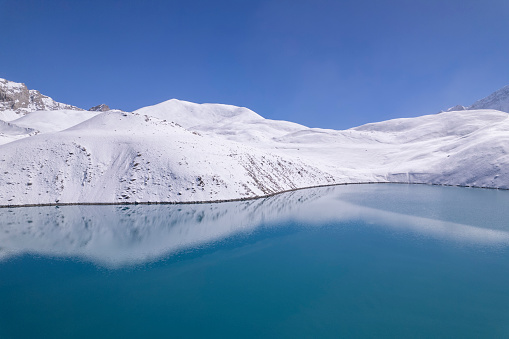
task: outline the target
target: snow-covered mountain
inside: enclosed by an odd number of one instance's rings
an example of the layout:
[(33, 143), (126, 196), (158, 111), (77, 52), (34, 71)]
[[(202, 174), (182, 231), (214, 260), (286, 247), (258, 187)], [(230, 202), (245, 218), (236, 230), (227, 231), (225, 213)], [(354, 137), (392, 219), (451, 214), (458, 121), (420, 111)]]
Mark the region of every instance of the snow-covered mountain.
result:
[(49, 110), (33, 112), (10, 122), (0, 122), (0, 205), (84, 203), (185, 202), (228, 200), (258, 197), (299, 188), (345, 183), (390, 182), (439, 184), (502, 188), (509, 188), (509, 114), (493, 109), (454, 111), (408, 119), (399, 119), (366, 125), (343, 131), (311, 128), (290, 122), (265, 119), (247, 108), (216, 104), (197, 104), (174, 99), (130, 113), (117, 110), (101, 111)]
[(509, 112), (509, 85), (494, 92), (488, 96), (475, 102), (470, 106), (467, 107), (460, 105), (455, 106), (448, 109), (447, 112), (454, 111), (468, 110), (491, 109), (505, 112)]
[(0, 119), (6, 121), (16, 119), (30, 112), (35, 111), (69, 110), (83, 110), (77, 107), (57, 102), (51, 98), (42, 94), (36, 90), (29, 90), (25, 84), (13, 82), (5, 79), (0, 78)]

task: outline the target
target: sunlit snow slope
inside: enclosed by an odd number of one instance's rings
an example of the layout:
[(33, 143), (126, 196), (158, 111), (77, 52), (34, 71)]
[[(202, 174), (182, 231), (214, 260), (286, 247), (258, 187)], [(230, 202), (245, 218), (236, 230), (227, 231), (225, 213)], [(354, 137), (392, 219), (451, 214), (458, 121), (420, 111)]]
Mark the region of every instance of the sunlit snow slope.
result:
[(310, 128), (290, 122), (269, 120), (246, 108), (215, 104), (195, 104), (174, 99), (130, 113), (120, 111), (92, 112), (65, 110), (33, 112), (8, 123), (0, 120), (0, 205), (76, 203), (191, 202), (250, 198), (298, 188), (344, 183), (389, 182), (441, 184), (501, 188), (509, 188), (509, 114), (495, 110), (474, 110), (454, 111), (408, 119), (399, 119), (366, 125), (343, 131)]

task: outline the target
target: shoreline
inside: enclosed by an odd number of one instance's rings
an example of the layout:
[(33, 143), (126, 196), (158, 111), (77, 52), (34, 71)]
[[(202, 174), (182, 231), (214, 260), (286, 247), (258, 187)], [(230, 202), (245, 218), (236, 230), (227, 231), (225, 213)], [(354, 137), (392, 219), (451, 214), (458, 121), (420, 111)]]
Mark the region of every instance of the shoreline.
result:
[(241, 201), (246, 201), (266, 198), (281, 194), (300, 190), (316, 188), (339, 186), (354, 185), (383, 184), (395, 184), (418, 185), (441, 186), (452, 187), (475, 188), (480, 189), (503, 190), (507, 192), (508, 188), (485, 187), (479, 186), (456, 185), (446, 184), (420, 183), (396, 182), (357, 182), (355, 183), (340, 183), (312, 186), (304, 187), (292, 189), (264, 195), (243, 198), (202, 201), (176, 202), (152, 202), (148, 201), (142, 202), (88, 202), (66, 203), (54, 203), (32, 204), (8, 205), (0, 205), (0, 208), (19, 208), (26, 207), (73, 206), (77, 206), (82, 205), (87, 206), (94, 205), (98, 206), (103, 205), (172, 205), (195, 204), (221, 203)]

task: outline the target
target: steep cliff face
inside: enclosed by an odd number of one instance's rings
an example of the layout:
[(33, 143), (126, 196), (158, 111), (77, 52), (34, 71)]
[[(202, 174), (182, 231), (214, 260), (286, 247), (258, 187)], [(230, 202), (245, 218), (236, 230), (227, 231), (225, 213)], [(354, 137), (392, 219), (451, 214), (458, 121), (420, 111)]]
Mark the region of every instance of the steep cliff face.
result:
[(29, 92), (27, 88), (24, 84), (20, 83), (15, 83), (4, 79), (0, 79), (0, 110), (8, 110), (19, 111), (23, 109), (23, 108), (28, 109), (30, 101), (30, 96)]
[(29, 90), (25, 84), (13, 82), (5, 79), (0, 78), (0, 111), (11, 111), (20, 116), (33, 111), (71, 110), (83, 110), (77, 107), (57, 102), (36, 90)]

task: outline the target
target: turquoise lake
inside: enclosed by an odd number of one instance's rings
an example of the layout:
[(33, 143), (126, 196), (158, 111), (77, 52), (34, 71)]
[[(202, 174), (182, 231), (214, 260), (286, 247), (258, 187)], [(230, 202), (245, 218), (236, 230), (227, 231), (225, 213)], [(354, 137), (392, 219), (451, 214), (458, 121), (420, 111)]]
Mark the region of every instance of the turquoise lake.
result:
[(340, 186), (301, 190), (252, 201), (209, 204), (0, 208), (0, 338), (402, 338), (509, 338), (509, 191), (419, 185), (373, 184)]

